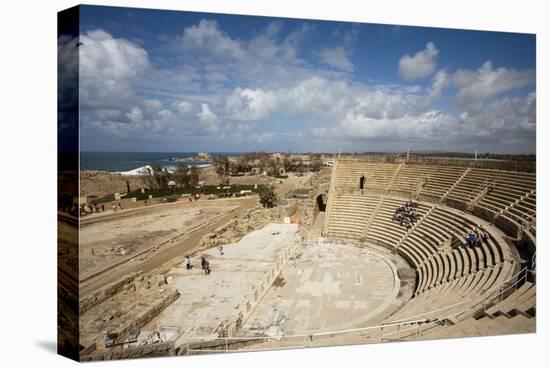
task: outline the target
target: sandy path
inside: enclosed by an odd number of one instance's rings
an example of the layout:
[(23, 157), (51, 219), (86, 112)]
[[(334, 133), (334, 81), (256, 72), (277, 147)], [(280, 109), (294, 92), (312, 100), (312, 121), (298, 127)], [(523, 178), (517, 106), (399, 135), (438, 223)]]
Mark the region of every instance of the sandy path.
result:
[(172, 205), (153, 208), (147, 211), (136, 212), (131, 215), (125, 213), (116, 220), (109, 219), (81, 226), (80, 235), (80, 279), (84, 282), (89, 278), (95, 277), (99, 273), (106, 271), (139, 256), (156, 247), (165, 245), (178, 237), (187, 233), (195, 228), (209, 223), (239, 207), (238, 203), (233, 204), (229, 201), (220, 201), (215, 206), (213, 202), (194, 203), (190, 205)]
[(302, 177), (298, 177), (294, 175), (289, 175), (289, 177), (285, 179), (282, 179), (283, 184), (277, 184), (275, 188), (275, 192), (279, 199), (284, 199), (286, 195), (289, 191), (308, 186), (308, 183), (311, 177), (311, 174)]
[(255, 206), (257, 202), (257, 196), (232, 201), (232, 204), (240, 204), (239, 208), (222, 216), (211, 223), (195, 231), (190, 236), (185, 236), (159, 251), (152, 254), (142, 261), (138, 262), (130, 262), (123, 265), (125, 266), (112, 269), (85, 282), (80, 284), (80, 298), (94, 291), (107, 284), (117, 280), (130, 273), (140, 271), (149, 272), (178, 256), (182, 256), (195, 248), (202, 237), (237, 216), (243, 215), (245, 211)]

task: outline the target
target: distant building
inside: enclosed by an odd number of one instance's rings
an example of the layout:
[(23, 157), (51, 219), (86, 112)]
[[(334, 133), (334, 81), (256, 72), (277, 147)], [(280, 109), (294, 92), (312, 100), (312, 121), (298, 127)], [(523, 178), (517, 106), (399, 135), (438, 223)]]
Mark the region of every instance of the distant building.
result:
[(197, 154), (197, 158), (207, 160), (211, 159), (210, 158), (210, 156), (208, 152), (200, 152)]

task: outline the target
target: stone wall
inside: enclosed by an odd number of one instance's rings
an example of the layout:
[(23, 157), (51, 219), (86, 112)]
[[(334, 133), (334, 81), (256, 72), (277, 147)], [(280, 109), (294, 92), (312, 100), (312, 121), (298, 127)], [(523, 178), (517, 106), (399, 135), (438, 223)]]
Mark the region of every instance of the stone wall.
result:
[(286, 263), (297, 254), (302, 244), (301, 234), (297, 234), (292, 243), (277, 259), (270, 270), (265, 273), (265, 277), (261, 282), (251, 289), (249, 294), (235, 309), (234, 314), (227, 317), (220, 324), (216, 330), (219, 337), (235, 335), (253, 312), (255, 308), (268, 291), (281, 272)]
[(132, 273), (115, 282), (109, 284), (103, 287), (94, 293), (80, 300), (79, 305), (80, 314), (84, 313), (96, 305), (102, 302), (111, 297), (124, 288), (124, 286), (133, 282), (136, 276), (140, 276), (142, 272), (138, 272), (136, 273)]
[(247, 175), (243, 176), (229, 176), (230, 184), (235, 185), (252, 185), (256, 184), (261, 185), (268, 185), (275, 182), (276, 180), (275, 178), (263, 175)]
[(291, 217), (291, 219), (298, 220), (305, 224), (311, 223), (312, 219), (312, 213), (308, 209), (306, 203), (309, 199), (297, 200), (286, 205), (268, 209), (259, 207), (249, 210), (246, 215), (250, 217), (243, 216), (234, 219), (212, 231), (211, 233), (203, 236), (198, 245), (203, 248), (209, 248), (236, 242), (240, 240), (245, 235), (255, 230), (262, 228), (269, 223), (278, 222), (282, 222), (285, 217)]
[(126, 277), (108, 285), (83, 300), (80, 304), (80, 308), (86, 312), (80, 312), (80, 344), (86, 347), (86, 350), (93, 354), (102, 353), (114, 348), (106, 346), (104, 338), (106, 332), (113, 333), (116, 337), (115, 344), (124, 342), (131, 331), (139, 330), (179, 297), (178, 290), (168, 285), (165, 273), (154, 272)]
[(116, 348), (116, 349), (104, 352), (81, 356), (80, 362), (91, 361), (112, 360), (134, 358), (136, 358), (166, 356), (174, 355), (174, 344), (173, 340), (168, 342), (160, 343), (138, 346), (140, 347), (130, 347), (125, 349), (121, 348)]
[(507, 216), (501, 215), (497, 217), (495, 221), (495, 225), (509, 235), (515, 238), (517, 238), (521, 230), (521, 225), (516, 222)]
[(100, 199), (105, 196), (116, 192), (120, 193), (124, 193), (128, 192), (128, 185), (131, 191), (132, 191), (142, 188), (149, 188), (147, 179), (142, 176), (128, 176), (119, 174), (115, 174), (104, 171), (80, 171), (80, 194), (82, 197), (95, 196)]

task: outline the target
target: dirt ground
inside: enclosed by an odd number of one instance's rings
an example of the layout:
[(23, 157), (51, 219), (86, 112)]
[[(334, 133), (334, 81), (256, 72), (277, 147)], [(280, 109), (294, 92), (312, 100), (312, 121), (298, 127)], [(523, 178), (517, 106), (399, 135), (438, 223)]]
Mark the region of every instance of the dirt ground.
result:
[(311, 179), (311, 174), (306, 174), (300, 178), (294, 174), (289, 174), (287, 179), (281, 179), (282, 183), (276, 184), (275, 188), (275, 192), (279, 199), (283, 199), (289, 191), (309, 186), (309, 183)]
[(216, 206), (211, 202), (197, 202), (189, 204), (155, 206), (145, 211), (136, 211), (134, 215), (122, 217), (118, 220), (111, 220), (96, 222), (92, 224), (82, 226), (80, 234), (80, 269), (81, 279), (85, 279), (144, 252), (190, 230), (234, 209), (239, 206), (226, 201), (218, 201)]
[(228, 199), (187, 203), (164, 204), (134, 211), (136, 215), (124, 210), (120, 212), (120, 220), (111, 215), (104, 220), (82, 225), (80, 243), (81, 268), (80, 289), (81, 295), (85, 295), (127, 274), (137, 271), (151, 271), (179, 256), (183, 256), (197, 246), (201, 237), (235, 217), (241, 215), (247, 210), (257, 205), (257, 196), (241, 199)]

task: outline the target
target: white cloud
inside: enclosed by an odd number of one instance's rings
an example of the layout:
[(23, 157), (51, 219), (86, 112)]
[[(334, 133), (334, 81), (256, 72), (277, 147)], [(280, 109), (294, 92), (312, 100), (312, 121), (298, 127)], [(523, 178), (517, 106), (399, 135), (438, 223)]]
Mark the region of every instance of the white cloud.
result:
[(217, 56), (222, 56), (225, 58), (234, 58), (239, 59), (244, 54), (240, 44), (225, 34), (220, 30), (217, 22), (213, 20), (202, 19), (199, 24), (188, 27), (184, 29), (182, 37), (178, 39), (176, 46), (184, 51), (190, 51), (194, 54), (198, 54), (204, 57)]
[(353, 72), (355, 67), (349, 59), (348, 55), (346, 51), (343, 47), (337, 47), (333, 48), (323, 48), (319, 53), (321, 63), (328, 65), (337, 69), (342, 70), (348, 72)]
[(185, 100), (181, 100), (181, 101), (175, 103), (175, 108), (181, 113), (185, 114), (191, 112), (193, 108), (193, 106), (191, 102)]
[[(156, 68), (151, 65), (146, 52), (138, 44), (115, 38), (102, 31), (84, 33), (81, 60), (85, 65), (81, 83), (81, 95), (83, 99), (82, 133), (93, 141), (105, 141), (121, 137), (118, 141), (138, 141), (151, 147), (168, 141), (179, 147), (183, 141), (201, 142), (208, 141), (211, 147), (222, 143), (245, 149), (257, 149), (256, 142), (302, 149), (328, 150), (347, 144), (356, 144), (357, 149), (384, 149), (401, 148), (404, 141), (418, 142), (420, 148), (467, 149), (480, 146), (502, 147), (508, 145), (534, 147), (536, 97), (533, 93), (524, 98), (504, 98), (488, 102), (489, 98), (510, 90), (534, 83), (534, 70), (493, 69), (490, 63), (477, 70), (460, 70), (454, 73), (443, 70), (436, 71), (437, 48), (431, 43), (413, 56), (405, 55), (400, 62), (400, 72), (405, 79), (433, 76), (427, 86), (373, 83), (349, 80), (354, 67), (343, 48), (323, 49), (318, 55), (325, 67), (315, 66), (300, 58), (301, 44), (311, 30), (307, 25), (283, 34), (281, 23), (274, 22), (248, 40), (233, 39), (222, 31), (216, 22), (204, 20), (185, 29), (174, 45), (170, 67)], [(473, 101), (484, 108), (459, 109), (448, 112), (434, 110), (433, 104), (450, 84), (457, 88), (457, 99), (464, 104)], [(295, 122), (303, 132), (266, 132), (260, 121), (269, 121), (274, 115)]]
[(233, 94), (228, 97), (226, 103), (226, 111), (231, 119), (242, 121), (253, 121), (267, 119), (276, 106), (275, 96), (273, 92), (269, 91), (266, 92), (260, 89), (246, 89), (236, 88)]
[(171, 43), (172, 49), (183, 59), (192, 63), (196, 69), (205, 71), (202, 76), (207, 85), (207, 90), (218, 91), (229, 82), (233, 83), (231, 90), (237, 85), (244, 83), (250, 88), (266, 88), (279, 87), (313, 75), (334, 72), (329, 70), (313, 70), (308, 62), (299, 56), (302, 43), (312, 31), (313, 27), (304, 23), (287, 32), (281, 39), (281, 23), (273, 22), (257, 32), (251, 39), (236, 39), (223, 32), (216, 21), (203, 19), (198, 24), (185, 28), (181, 37)]
[(325, 130), (313, 130), (313, 133), (318, 136), (333, 136), (340, 139), (362, 140), (367, 141), (374, 139), (390, 139), (394, 140), (405, 139), (417, 139), (428, 140), (439, 134), (442, 130), (446, 130), (452, 127), (453, 119), (451, 116), (439, 111), (428, 111), (416, 116), (405, 115), (397, 118), (380, 117), (382, 118), (373, 118), (361, 113), (350, 112), (346, 116), (336, 127)]
[(282, 27), (279, 22), (272, 22), (264, 30), (253, 37), (246, 45), (246, 60), (254, 59), (257, 62), (297, 63), (298, 48), (300, 44), (304, 39), (310, 30), (309, 26), (303, 25), (292, 31), (282, 40), (278, 42), (277, 38)]
[(465, 105), (480, 107), (480, 103), (486, 100), (504, 92), (524, 87), (535, 82), (535, 70), (522, 70), (510, 69), (502, 67), (493, 70), (491, 61), (487, 61), (477, 70), (459, 69), (452, 75), (452, 84), (458, 88), (456, 95), (459, 102)]
[(417, 52), (414, 56), (410, 56), (409, 54), (402, 56), (399, 62), (399, 72), (402, 77), (407, 80), (412, 80), (424, 78), (433, 74), (436, 68), (436, 58), (439, 52), (433, 42), (428, 42), (424, 50)]
[(448, 86), (450, 82), (448, 73), (443, 70), (439, 70), (433, 78), (432, 84), (430, 88), (426, 97), (426, 104), (432, 104), (435, 100), (439, 99), (444, 89)]
[(80, 99), (82, 107), (109, 108), (121, 105), (123, 101), (127, 101), (134, 96), (133, 88), (139, 79), (150, 67), (147, 52), (139, 46), (127, 40), (113, 37), (104, 31), (98, 30), (84, 33), (80, 37), (81, 46), (79, 47), (80, 55)]
[(141, 109), (138, 107), (133, 107), (130, 112), (126, 114), (126, 115), (132, 122), (137, 123), (141, 122), (143, 115)]
[(394, 118), (383, 117), (374, 118), (357, 110), (351, 111), (334, 125), (311, 129), (313, 137), (325, 141), (332, 141), (340, 145), (344, 142), (356, 142), (356, 144), (376, 144), (401, 150), (410, 143), (417, 149), (432, 149), (466, 151), (474, 150), (515, 153), (533, 153), (535, 145), (536, 123), (535, 109), (536, 95), (532, 93), (523, 98), (518, 97), (514, 98), (507, 97), (493, 102), (476, 111), (463, 112), (456, 116), (446, 112), (435, 110), (429, 110), (416, 115), (407, 114)]
[(202, 102), (201, 107), (201, 111), (197, 113), (197, 116), (201, 121), (206, 122), (216, 122), (218, 119), (217, 115), (213, 112), (211, 110), (208, 104)]
[(156, 99), (147, 99), (143, 100), (143, 105), (146, 110), (150, 112), (156, 112), (162, 109), (164, 106), (162, 102)]

